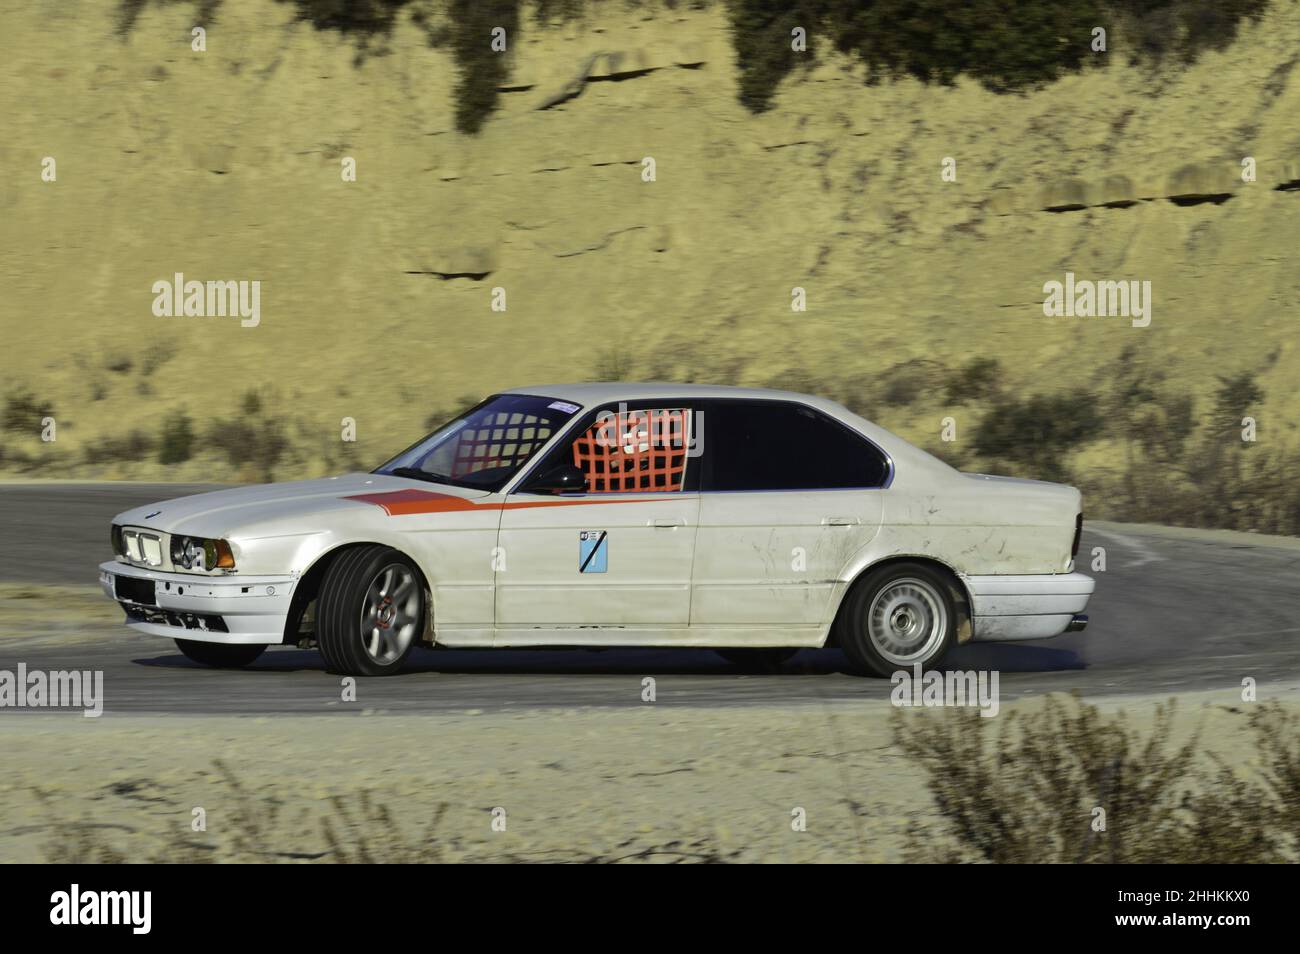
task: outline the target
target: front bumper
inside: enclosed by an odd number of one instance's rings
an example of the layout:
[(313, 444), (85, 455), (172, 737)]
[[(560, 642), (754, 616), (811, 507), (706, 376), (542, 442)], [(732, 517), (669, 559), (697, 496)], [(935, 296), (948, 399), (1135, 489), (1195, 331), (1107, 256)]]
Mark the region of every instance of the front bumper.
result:
[(965, 577), (965, 581), (971, 596), (972, 636), (973, 641), (1013, 641), (1049, 638), (1070, 631), (1080, 631), (1087, 623), (1087, 617), (1082, 615), (1095, 588), (1095, 581), (1085, 573), (1049, 574)]
[[(161, 572), (117, 561), (100, 564), (100, 584), (106, 595), (117, 601), (127, 614), (127, 625), (132, 629), (152, 635), (229, 644), (280, 644), (283, 640), (286, 619), (297, 580), (292, 576), (239, 576), (217, 577)], [(116, 582), (118, 576), (128, 579), (120, 596)], [(147, 596), (151, 585), (154, 602), (150, 604)]]

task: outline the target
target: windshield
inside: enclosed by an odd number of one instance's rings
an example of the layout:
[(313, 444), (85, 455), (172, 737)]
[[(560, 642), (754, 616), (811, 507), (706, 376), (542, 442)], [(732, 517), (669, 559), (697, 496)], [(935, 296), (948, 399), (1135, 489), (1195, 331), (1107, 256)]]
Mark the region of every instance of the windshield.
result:
[(378, 468), (373, 472), (490, 491), (500, 490), (580, 409), (579, 405), (565, 401), (526, 395), (507, 394), (493, 396), (436, 431)]

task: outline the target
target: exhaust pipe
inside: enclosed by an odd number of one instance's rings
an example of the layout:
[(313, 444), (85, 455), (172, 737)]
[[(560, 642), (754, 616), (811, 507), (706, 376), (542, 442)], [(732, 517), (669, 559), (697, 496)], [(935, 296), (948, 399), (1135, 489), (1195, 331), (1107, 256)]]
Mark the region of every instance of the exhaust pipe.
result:
[(1068, 632), (1077, 632), (1082, 631), (1088, 626), (1089, 617), (1085, 614), (1075, 614), (1072, 618), (1065, 631)]

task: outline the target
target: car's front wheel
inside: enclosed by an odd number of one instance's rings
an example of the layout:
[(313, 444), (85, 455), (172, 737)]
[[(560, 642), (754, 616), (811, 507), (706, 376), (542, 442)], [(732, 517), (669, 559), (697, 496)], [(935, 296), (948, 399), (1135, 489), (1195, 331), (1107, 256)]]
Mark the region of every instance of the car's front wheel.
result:
[(329, 671), (352, 675), (380, 676), (397, 672), (422, 632), (424, 621), (424, 594), (420, 575), (412, 560), (393, 548), (375, 545), (346, 550), (331, 564), (323, 580), (317, 604), (317, 643)]
[(838, 643), (855, 669), (883, 677), (920, 665), (923, 670), (938, 664), (956, 640), (958, 610), (951, 583), (935, 570), (920, 563), (896, 563), (872, 571), (855, 585), (847, 597), (837, 620)]
[(266, 649), (266, 645), (223, 644), (181, 639), (174, 639), (176, 645), (185, 656), (193, 661), (212, 668), (242, 668), (254, 662)]

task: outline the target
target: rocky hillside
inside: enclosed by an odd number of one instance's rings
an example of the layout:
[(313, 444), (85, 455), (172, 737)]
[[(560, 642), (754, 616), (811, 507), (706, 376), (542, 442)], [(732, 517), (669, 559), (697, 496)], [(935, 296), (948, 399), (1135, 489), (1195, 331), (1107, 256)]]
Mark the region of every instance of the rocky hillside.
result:
[[(127, 32), (107, 4), (7, 5), (0, 45), (5, 136), (0, 141), (0, 275), (4, 283), (3, 472), (54, 477), (288, 478), (378, 462), (465, 398), (536, 380), (647, 378), (785, 385), (834, 395), (964, 466), (1061, 472), (1097, 492), (1151, 480), (1175, 464), (1190, 494), (1198, 478), (1180, 443), (1212, 441), (1241, 412), (1257, 419), (1259, 459), (1277, 467), (1296, 446), (1300, 264), (1300, 4), (1278, 0), (1226, 50), (1153, 73), (1113, 49), (1088, 69), (1030, 94), (995, 94), (962, 79), (950, 88), (901, 79), (867, 86), (856, 63), (827, 53), (783, 81), (769, 111), (754, 116), (738, 103), (735, 59), (725, 10), (629, 12), (613, 4), (576, 23), (518, 31), (498, 108), (474, 137), (455, 131), (453, 58), (408, 17), (398, 17), (382, 56), (359, 57), (355, 39), (296, 20), (294, 7), (269, 0), (227, 0), (202, 23), (193, 4), (146, 5)], [(1150, 324), (1119, 317), (1045, 317), (1044, 285), (1076, 279), (1150, 282)], [(261, 281), (259, 320), (155, 315), (155, 281)], [(1007, 440), (1061, 449), (1036, 463)], [(206, 26), (206, 51), (192, 51), (192, 27)], [(340, 440), (342, 419), (356, 420), (356, 444)], [(40, 441), (43, 417), (56, 419), (57, 440)], [(991, 416), (1016, 424), (999, 442)], [(957, 440), (940, 440), (944, 417), (952, 417)], [(806, 311), (791, 310), (793, 288), (806, 293)], [(1242, 181), (1243, 159), (1254, 160), (1255, 182)]]

